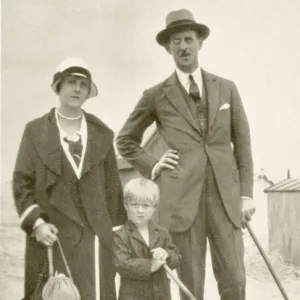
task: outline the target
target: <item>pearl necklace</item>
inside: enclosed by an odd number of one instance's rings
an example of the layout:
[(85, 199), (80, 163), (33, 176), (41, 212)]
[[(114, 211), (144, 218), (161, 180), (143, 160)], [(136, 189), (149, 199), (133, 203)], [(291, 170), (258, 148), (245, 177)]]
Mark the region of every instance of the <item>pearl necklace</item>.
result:
[(82, 117), (82, 113), (80, 116), (74, 117), (69, 117), (62, 115), (57, 109), (57, 114), (62, 118), (68, 120), (78, 120)]

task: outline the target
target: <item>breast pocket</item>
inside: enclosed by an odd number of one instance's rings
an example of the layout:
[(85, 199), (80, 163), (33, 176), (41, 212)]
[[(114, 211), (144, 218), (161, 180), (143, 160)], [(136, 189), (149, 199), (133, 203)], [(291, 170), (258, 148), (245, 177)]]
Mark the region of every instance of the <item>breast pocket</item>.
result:
[(222, 131), (222, 135), (230, 135), (231, 129), (231, 112), (230, 107), (228, 108), (219, 110), (216, 117), (215, 121), (215, 125), (217, 128), (218, 129)]

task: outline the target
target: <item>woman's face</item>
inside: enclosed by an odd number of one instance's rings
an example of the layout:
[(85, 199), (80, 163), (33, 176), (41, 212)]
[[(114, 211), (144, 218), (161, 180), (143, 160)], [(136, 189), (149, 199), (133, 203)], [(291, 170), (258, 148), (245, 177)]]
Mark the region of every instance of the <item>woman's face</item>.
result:
[(90, 81), (86, 78), (74, 75), (70, 75), (63, 78), (60, 87), (59, 96), (62, 107), (63, 106), (67, 108), (73, 109), (80, 108), (84, 103), (86, 101), (89, 94), (90, 88)]

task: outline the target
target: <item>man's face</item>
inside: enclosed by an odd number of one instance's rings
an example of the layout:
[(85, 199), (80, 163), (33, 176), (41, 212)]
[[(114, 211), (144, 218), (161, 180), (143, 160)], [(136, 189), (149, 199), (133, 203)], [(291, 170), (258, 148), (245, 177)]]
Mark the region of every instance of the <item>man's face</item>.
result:
[(167, 51), (172, 55), (177, 67), (182, 71), (186, 73), (190, 73), (194, 71), (198, 66), (198, 51), (202, 48), (203, 39), (199, 38), (194, 30), (186, 30), (174, 33), (170, 37), (169, 43), (167, 46)]
[(78, 76), (71, 75), (63, 78), (61, 84), (60, 92), (59, 93), (61, 105), (65, 106), (65, 107), (73, 109), (80, 108), (82, 105), (86, 100), (88, 96), (90, 88), (90, 82), (88, 79)]

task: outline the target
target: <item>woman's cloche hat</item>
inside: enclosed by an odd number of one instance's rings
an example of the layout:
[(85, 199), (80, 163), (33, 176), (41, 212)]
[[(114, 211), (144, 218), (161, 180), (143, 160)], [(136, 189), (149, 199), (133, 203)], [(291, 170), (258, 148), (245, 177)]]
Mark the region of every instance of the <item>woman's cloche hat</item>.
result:
[(80, 58), (74, 57), (71, 57), (64, 59), (61, 63), (57, 68), (55, 73), (53, 77), (53, 81), (51, 85), (52, 88), (55, 93), (58, 94), (57, 87), (58, 85), (65, 76), (74, 75), (82, 77), (89, 79), (90, 83), (90, 91), (88, 97), (89, 98), (95, 97), (98, 93), (97, 88), (95, 84), (92, 80), (91, 73), (89, 68), (85, 61), (84, 61)]
[(192, 14), (189, 10), (185, 9), (181, 9), (179, 10), (173, 11), (168, 14), (166, 18), (166, 28), (158, 33), (156, 37), (156, 41), (162, 46), (164, 46), (168, 43), (170, 35), (175, 32), (186, 29), (191, 29), (197, 31), (199, 35), (204, 39), (208, 37), (210, 33), (210, 29), (206, 25), (197, 23), (196, 22)]

